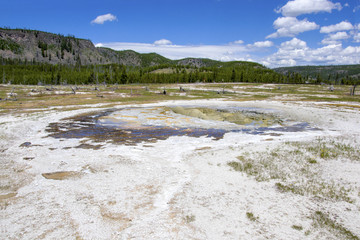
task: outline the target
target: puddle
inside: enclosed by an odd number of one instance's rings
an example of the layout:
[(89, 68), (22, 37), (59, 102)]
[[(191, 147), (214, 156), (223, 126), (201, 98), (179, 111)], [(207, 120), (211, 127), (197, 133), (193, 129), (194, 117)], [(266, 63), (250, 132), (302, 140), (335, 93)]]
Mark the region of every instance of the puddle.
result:
[(26, 142), (22, 143), (19, 147), (30, 147), (32, 145), (31, 142)]
[(26, 142), (22, 143), (19, 147), (25, 148), (34, 147), (41, 147), (42, 145), (37, 144), (33, 144), (30, 142)]
[[(143, 142), (155, 142), (158, 140), (164, 140), (172, 136), (180, 136), (199, 137), (203, 136), (212, 138), (216, 140), (223, 138), (224, 134), (230, 132), (240, 132), (245, 134), (260, 135), (281, 136), (285, 132), (297, 132), (321, 130), (312, 127), (307, 123), (296, 123), (288, 121), (284, 121), (273, 114), (264, 112), (264, 109), (229, 108), (225, 109), (197, 107), (178, 107), (131, 108), (117, 109), (110, 109), (105, 111), (85, 114), (65, 119), (59, 122), (49, 124), (46, 130), (50, 137), (66, 139), (69, 138), (87, 138), (97, 142), (108, 142), (119, 144), (133, 145)], [(84, 144), (77, 147), (80, 148), (86, 148), (99, 149), (102, 145), (94, 145)]]

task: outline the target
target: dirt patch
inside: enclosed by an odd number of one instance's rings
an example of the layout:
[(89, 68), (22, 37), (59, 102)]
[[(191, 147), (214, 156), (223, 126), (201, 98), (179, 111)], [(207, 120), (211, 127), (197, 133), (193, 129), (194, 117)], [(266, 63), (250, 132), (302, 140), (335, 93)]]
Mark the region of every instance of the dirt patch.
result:
[(42, 176), (47, 179), (58, 180), (63, 180), (68, 179), (81, 177), (82, 173), (74, 171), (58, 171), (60, 172), (44, 173), (43, 172)]
[(212, 149), (212, 147), (206, 146), (205, 147), (197, 148), (196, 147), (195, 151), (203, 151)]
[(16, 196), (18, 194), (16, 193), (10, 193), (6, 194), (0, 195), (0, 201), (3, 200), (5, 200)]

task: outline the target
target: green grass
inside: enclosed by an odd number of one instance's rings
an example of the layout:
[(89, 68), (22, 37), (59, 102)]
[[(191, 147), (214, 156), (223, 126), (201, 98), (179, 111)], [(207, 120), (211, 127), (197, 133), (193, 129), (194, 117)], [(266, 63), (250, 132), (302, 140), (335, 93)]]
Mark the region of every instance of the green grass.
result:
[(352, 189), (347, 188), (339, 185), (331, 181), (327, 182), (312, 179), (301, 184), (285, 183), (275, 183), (275, 186), (278, 191), (282, 193), (290, 192), (294, 194), (305, 196), (306, 195), (324, 199), (329, 199), (335, 201), (344, 201), (349, 203), (353, 203), (355, 201), (349, 196)]
[(308, 196), (326, 200), (337, 201), (344, 201), (350, 203), (354, 203), (353, 192), (355, 191), (352, 186), (345, 183), (337, 182), (333, 180), (323, 179), (321, 169), (317, 166), (322, 162), (336, 160), (340, 158), (350, 161), (359, 161), (360, 149), (340, 140), (331, 140), (319, 139), (314, 141), (301, 143), (302, 142), (287, 143), (271, 151), (244, 153), (236, 159), (238, 161), (231, 161), (227, 163), (233, 170), (245, 173), (258, 181), (264, 181), (277, 180), (274, 186), (280, 193), (291, 193), (303, 196)]
[(312, 216), (313, 223), (314, 227), (319, 228), (326, 228), (333, 233), (340, 239), (346, 239), (359, 240), (359, 236), (356, 235), (342, 225), (338, 223), (329, 216), (330, 215), (321, 211), (316, 211)]
[(292, 225), (292, 228), (296, 230), (301, 231), (303, 230), (303, 227), (299, 225)]
[(228, 165), (234, 169), (236, 171), (238, 171), (250, 173), (250, 172), (253, 167), (252, 163), (248, 161), (246, 161), (243, 157), (239, 157), (240, 162), (235, 161), (231, 162), (228, 163)]
[(258, 220), (260, 218), (256, 216), (251, 212), (246, 212), (246, 216), (250, 221), (254, 221), (253, 222)]
[(195, 221), (196, 217), (193, 215), (189, 215), (185, 216), (185, 219), (186, 223), (190, 223)]
[(307, 162), (308, 160), (308, 163), (313, 164), (319, 163), (315, 160), (317, 159), (312, 158), (308, 158)]
[(285, 185), (282, 183), (279, 182), (275, 184), (276, 187), (278, 191), (283, 192), (283, 193), (286, 192), (291, 192), (296, 194), (300, 192), (299, 191), (298, 188), (297, 190), (295, 186), (291, 186)]
[(331, 98), (324, 96), (303, 96), (305, 97), (307, 101), (318, 101), (335, 102), (360, 102), (360, 97), (359, 95), (353, 96), (346, 96), (342, 95), (337, 98)]
[(312, 154), (315, 159), (317, 157), (325, 160), (332, 159), (336, 159), (340, 157), (350, 159), (348, 160), (355, 161), (360, 161), (360, 148), (356, 148), (353, 146), (349, 144), (340, 142), (337, 142), (333, 140), (327, 141), (322, 139), (318, 139), (315, 143), (307, 144), (305, 144), (305, 148), (308, 152)]
[[(214, 89), (218, 88), (225, 89), (225, 94), (219, 94), (215, 91), (193, 90), (187, 90), (185, 95), (177, 95), (180, 93), (178, 84), (147, 84), (143, 85), (139, 84), (123, 85), (98, 85), (99, 91), (94, 91), (95, 85), (77, 86), (81, 89), (77, 90), (86, 93), (82, 95), (78, 94), (75, 95), (71, 94), (71, 86), (53, 86), (59, 90), (65, 90), (68, 94), (63, 94), (55, 95), (54, 92), (49, 92), (44, 89), (51, 86), (31, 86), (9, 85), (0, 85), (0, 98), (5, 99), (8, 93), (10, 93), (14, 87), (17, 94), (17, 101), (0, 101), (1, 112), (5, 113), (9, 110), (22, 111), (28, 109), (43, 109), (54, 106), (70, 106), (68, 105), (80, 106), (86, 104), (94, 104), (98, 103), (117, 104), (146, 103), (170, 100), (191, 100), (214, 99), (222, 99), (238, 101), (266, 100), (278, 96), (284, 97), (285, 94), (289, 94), (290, 101), (292, 96), (307, 98), (308, 93), (318, 94), (324, 97), (314, 97), (315, 101), (322, 100), (326, 100), (328, 94), (336, 94), (339, 98), (335, 99), (331, 98), (328, 99), (329, 103), (336, 103), (336, 101), (360, 102), (360, 96), (351, 97), (346, 95), (348, 92), (347, 86), (343, 87), (336, 87), (336, 93), (328, 91), (326, 86), (306, 85), (294, 85), (272, 84), (270, 85), (257, 83), (219, 83), (217, 84), (206, 84), (200, 85), (188, 84), (189, 88), (197, 87)], [(35, 96), (29, 96), (31, 89), (43, 90), (43, 94)], [(348, 105), (341, 103), (346, 107), (357, 108), (356, 104)], [(167, 95), (160, 94), (164, 89), (167, 89)], [(127, 97), (120, 97), (121, 92), (127, 94)], [(256, 88), (259, 86), (269, 87), (270, 89)], [(327, 158), (325, 151), (322, 157)], [(241, 85), (242, 89), (234, 88)], [(236, 92), (226, 92), (229, 89)], [(300, 91), (302, 88), (304, 92)], [(101, 95), (101, 97), (96, 96)]]

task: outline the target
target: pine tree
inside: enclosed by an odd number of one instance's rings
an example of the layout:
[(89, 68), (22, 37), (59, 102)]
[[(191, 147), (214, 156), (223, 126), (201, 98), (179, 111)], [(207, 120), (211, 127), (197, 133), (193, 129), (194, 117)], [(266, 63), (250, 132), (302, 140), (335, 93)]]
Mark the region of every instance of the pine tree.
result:
[(126, 68), (124, 65), (123, 70), (121, 75), (121, 79), (120, 80), (122, 84), (124, 84), (128, 83), (128, 76), (126, 72)]
[(235, 82), (236, 74), (235, 69), (233, 69), (232, 72), (231, 78), (231, 82)]

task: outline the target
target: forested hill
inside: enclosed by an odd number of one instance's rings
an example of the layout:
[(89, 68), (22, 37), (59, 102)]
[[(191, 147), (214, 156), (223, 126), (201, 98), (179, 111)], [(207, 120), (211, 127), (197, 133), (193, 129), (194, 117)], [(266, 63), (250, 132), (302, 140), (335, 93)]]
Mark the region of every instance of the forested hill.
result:
[(108, 48), (96, 47), (90, 40), (80, 39), (73, 36), (67, 36), (34, 30), (20, 29), (8, 29), (0, 28), (0, 57), (4, 59), (11, 59), (18, 60), (25, 62), (71, 65), (93, 65), (118, 64), (126, 66), (141, 67), (148, 67), (162, 65), (177, 65), (197, 67), (216, 67), (240, 65), (248, 65), (252, 67), (265, 68), (259, 64), (244, 62), (235, 62), (227, 63), (206, 59), (202, 59), (190, 58), (178, 60), (171, 60), (155, 53), (141, 54), (131, 50), (121, 51), (116, 51)]
[(310, 75), (311, 71), (298, 73), (296, 68), (287, 68), (272, 70), (257, 63), (240, 61), (222, 62), (209, 59), (189, 58), (178, 60), (171, 60), (155, 53), (141, 54), (131, 50), (117, 51), (107, 48), (97, 47), (89, 40), (34, 30), (20, 29), (8, 29), (0, 28), (0, 83), (23, 84), (91, 84), (97, 83), (120, 84), (143, 83), (181, 83), (208, 82), (244, 82), (267, 83), (307, 83), (352, 84), (360, 79), (359, 66), (349, 66), (345, 71), (342, 67), (330, 73), (328, 69), (324, 71), (339, 81), (329, 80), (327, 75)]
[(360, 64), (355, 65), (345, 65), (323, 66), (306, 66), (284, 67), (272, 69), (275, 71), (284, 75), (290, 75), (294, 73), (300, 74), (303, 77), (307, 79), (318, 79), (318, 81), (334, 81), (334, 82), (342, 80), (340, 79), (356, 78), (360, 78)]
[(140, 67), (162, 64), (171, 61), (157, 54), (140, 54), (133, 51), (120, 51), (120, 52), (105, 48), (97, 48), (90, 40), (80, 39), (73, 36), (66, 36), (34, 30), (20, 29), (8, 29), (0, 28), (0, 57), (7, 59), (17, 59), (28, 62), (71, 65), (86, 65), (109, 64), (115, 63), (130, 66), (142, 66)]

